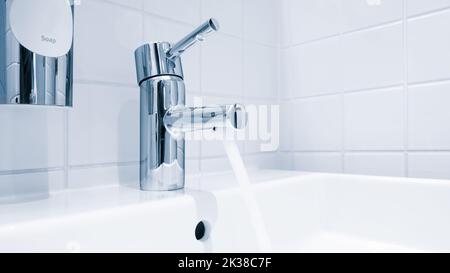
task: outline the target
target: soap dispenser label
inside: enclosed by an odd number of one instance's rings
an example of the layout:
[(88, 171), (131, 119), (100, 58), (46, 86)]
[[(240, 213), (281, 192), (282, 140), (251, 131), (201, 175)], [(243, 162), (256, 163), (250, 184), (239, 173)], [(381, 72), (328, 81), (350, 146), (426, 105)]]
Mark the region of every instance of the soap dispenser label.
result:
[(71, 5), (68, 0), (7, 0), (12, 1), (9, 12), (9, 18), (11, 29), (18, 42), (27, 49), (37, 54), (48, 57), (59, 57), (68, 53), (72, 46), (73, 34), (73, 17)]

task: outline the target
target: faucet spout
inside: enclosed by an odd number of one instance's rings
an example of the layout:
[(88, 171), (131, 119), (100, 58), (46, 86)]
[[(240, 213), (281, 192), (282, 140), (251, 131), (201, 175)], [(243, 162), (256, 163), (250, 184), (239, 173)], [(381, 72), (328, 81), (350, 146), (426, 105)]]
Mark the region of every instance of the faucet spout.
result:
[(208, 107), (191, 107), (177, 106), (172, 108), (167, 111), (164, 117), (164, 123), (166, 130), (176, 137), (180, 137), (185, 133), (201, 130), (206, 130), (229, 127), (239, 130), (245, 128), (248, 120), (247, 113), (244, 106), (239, 104), (232, 105), (228, 105)]
[(204, 41), (206, 36), (207, 36), (214, 32), (218, 31), (220, 27), (218, 22), (215, 18), (211, 18), (205, 22), (174, 45), (167, 53), (168, 58), (173, 60), (178, 57), (183, 53), (189, 48), (195, 44), (195, 43)]

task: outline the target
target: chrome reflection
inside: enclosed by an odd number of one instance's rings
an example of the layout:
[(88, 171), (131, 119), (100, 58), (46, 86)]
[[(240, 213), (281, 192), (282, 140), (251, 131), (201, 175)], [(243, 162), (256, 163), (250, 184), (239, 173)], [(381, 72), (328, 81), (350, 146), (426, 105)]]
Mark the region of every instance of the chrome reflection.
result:
[[(73, 41), (71, 48), (67, 54), (59, 57), (48, 57), (37, 54), (29, 50), (20, 44), (14, 35), (9, 25), (8, 18), (8, 6), (12, 0), (0, 0), (0, 104), (17, 104), (40, 105), (69, 106), (73, 106)], [(74, 12), (74, 8), (72, 4), (72, 12)]]

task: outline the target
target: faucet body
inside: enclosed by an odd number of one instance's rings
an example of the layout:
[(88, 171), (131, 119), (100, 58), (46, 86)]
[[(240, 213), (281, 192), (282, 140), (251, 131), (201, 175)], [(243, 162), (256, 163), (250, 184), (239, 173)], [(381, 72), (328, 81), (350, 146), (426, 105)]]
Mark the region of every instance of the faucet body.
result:
[(141, 100), (140, 123), (140, 182), (142, 190), (176, 190), (184, 187), (185, 173), (185, 143), (184, 138), (176, 138), (166, 129), (163, 118), (166, 112), (174, 106), (185, 106), (185, 89), (183, 80), (176, 76), (158, 76), (144, 81), (141, 85), (140, 96)]
[(183, 189), (185, 182), (185, 146), (184, 133), (195, 130), (209, 129), (228, 126), (241, 129), (246, 123), (246, 116), (244, 108), (239, 105), (211, 107), (189, 108), (185, 106), (185, 89), (184, 78), (181, 60), (181, 54), (197, 41), (202, 41), (205, 35), (217, 30), (218, 26), (217, 21), (210, 19), (179, 42), (173, 46), (167, 42), (160, 42), (144, 45), (138, 48), (135, 53), (138, 82), (140, 86), (140, 184), (141, 190), (156, 191), (165, 191)]

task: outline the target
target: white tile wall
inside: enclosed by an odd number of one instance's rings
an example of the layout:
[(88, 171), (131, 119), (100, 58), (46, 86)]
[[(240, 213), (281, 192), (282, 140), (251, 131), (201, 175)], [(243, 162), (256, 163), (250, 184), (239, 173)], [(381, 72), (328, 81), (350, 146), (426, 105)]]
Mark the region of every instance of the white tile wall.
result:
[(244, 162), (247, 168), (252, 169), (250, 168), (257, 169), (275, 169), (277, 170), (286, 168), (286, 165), (290, 164), (290, 163), (277, 153), (266, 153), (262, 154), (256, 154), (248, 156), (245, 158)]
[(341, 40), (337, 38), (330, 38), (317, 43), (315, 42), (294, 47), (292, 55), (288, 57), (294, 64), (286, 69), (292, 69), (295, 76), (291, 78), (295, 80), (294, 85), (297, 89), (292, 92), (295, 97), (305, 97), (340, 92), (343, 87), (343, 80), (344, 72), (339, 65), (342, 63), (342, 53)]
[(408, 15), (414, 15), (428, 12), (435, 11), (441, 9), (450, 7), (450, 1), (448, 0), (429, 0), (425, 1), (421, 0), (408, 0), (407, 3), (407, 9)]
[[(285, 101), (280, 106), (280, 117), (281, 115), (280, 122), (280, 151), (286, 152), (290, 152), (292, 149), (292, 144), (295, 130), (295, 126), (292, 126), (292, 121), (294, 113), (294, 105), (290, 103)], [(287, 118), (287, 117), (291, 117), (292, 118)]]
[(292, 39), (292, 36), (290, 32), (291, 11), (290, 12), (291, 6), (290, 0), (279, 0), (278, 2), (280, 6), (279, 11), (280, 15), (279, 30), (280, 46), (283, 47), (287, 46), (291, 43)]
[(294, 110), (292, 119), (295, 119), (296, 123), (294, 127), (293, 147), (294, 151), (336, 151), (342, 149), (342, 101), (340, 96), (327, 96), (310, 99), (303, 99), (293, 103)]
[(409, 174), (413, 177), (425, 178), (446, 179), (450, 176), (450, 170), (449, 166), (450, 158), (450, 153), (412, 153), (408, 155), (409, 169)]
[(340, 153), (294, 153), (293, 160), (294, 169), (302, 171), (315, 172), (324, 172), (335, 173), (342, 172), (342, 158)]
[(279, 44), (279, 14), (280, 6), (277, 0), (243, 0), (244, 16), (244, 36), (246, 40), (274, 46)]
[(69, 117), (68, 121), (69, 127), (69, 164), (78, 166), (82, 165), (127, 162), (139, 162), (139, 93), (136, 88), (111, 86), (94, 84), (83, 84), (79, 83), (74, 85), (74, 104), (74, 108), (69, 111)]
[(1, 126), (0, 143), (0, 172), (24, 170), (33, 170), (51, 168), (56, 168), (64, 166), (65, 112), (67, 111), (60, 108), (34, 107), (28, 107), (9, 105), (0, 107), (0, 122)]
[(74, 167), (70, 168), (68, 179), (68, 184), (69, 188), (74, 189), (96, 186), (102, 186), (114, 184), (125, 186), (129, 186), (136, 185), (139, 178), (139, 167), (137, 163), (135, 164), (116, 164), (80, 167)]
[(136, 81), (135, 72), (135, 66), (133, 58), (133, 51), (143, 43), (143, 14), (139, 11), (100, 1), (88, 0), (84, 0), (81, 5), (76, 7), (75, 18), (74, 48), (75, 52), (74, 77), (78, 80), (85, 80), (117, 83), (133, 85)]
[(206, 44), (202, 45), (201, 71), (202, 79), (202, 91), (208, 94), (227, 95), (232, 95), (237, 96), (242, 95), (243, 91), (243, 42), (240, 38), (231, 37), (220, 33), (209, 38)]
[(403, 0), (380, 0), (382, 1), (374, 0), (342, 0), (343, 20), (343, 32), (350, 31), (394, 21), (401, 20), (403, 15)]
[(299, 0), (285, 0), (281, 10), (285, 28), (282, 32), (281, 73), (280, 80), (282, 105), (289, 105), (293, 110), (282, 111), (282, 118), (290, 121), (282, 124), (283, 139), (282, 152), (284, 159), (292, 155), (294, 169), (309, 171), (328, 171), (375, 175), (441, 178), (450, 179), (449, 167), (450, 163), (450, 108), (447, 104), (450, 100), (450, 36), (444, 31), (450, 23), (450, 0), (388, 0), (321, 0), (317, 1)]
[(337, 34), (341, 32), (343, 24), (342, 15), (342, 0), (326, 0), (304, 1), (289, 0), (289, 7), (288, 12), (290, 13), (284, 16), (289, 16), (289, 25), (293, 44), (297, 44)]
[(297, 95), (297, 86), (298, 88), (297, 79), (297, 63), (296, 59), (298, 59), (297, 53), (297, 49), (294, 47), (288, 47), (286, 48), (281, 48), (280, 57), (280, 70), (279, 83), (278, 83), (280, 91), (279, 93), (279, 97), (285, 99), (291, 98)]
[(143, 0), (144, 4), (144, 10), (155, 15), (164, 17), (168, 18), (193, 25), (200, 23), (200, 17), (201, 13), (200, 6), (200, 0)]
[(294, 153), (286, 152), (279, 152), (276, 157), (277, 163), (277, 164), (275, 167), (281, 170), (292, 170), (294, 169), (293, 154)]
[(51, 171), (23, 173), (17, 174), (8, 174), (0, 175), (0, 203), (9, 203), (28, 201), (44, 198), (49, 195), (49, 191), (59, 191), (65, 189), (64, 178), (64, 171), (60, 170), (51, 170)]
[(142, 8), (142, 7), (144, 0), (129, 0), (125, 1), (121, 0), (105, 0), (107, 1), (118, 4), (126, 6), (131, 7), (138, 9)]
[(404, 106), (403, 95), (404, 93), (402, 88), (394, 88), (396, 89), (379, 90), (346, 94), (344, 97), (344, 130), (345, 150), (404, 150)]
[(450, 52), (448, 49), (450, 46), (450, 39), (449, 35), (444, 35), (438, 30), (444, 26), (450, 25), (450, 10), (438, 13), (428, 15), (424, 17), (414, 18), (408, 21), (408, 78), (409, 82), (422, 82), (436, 80), (440, 80), (450, 78), (450, 66), (448, 65), (450, 61)]
[(402, 153), (349, 153), (345, 154), (344, 163), (346, 173), (355, 174), (367, 175), (384, 176), (396, 176), (400, 177), (405, 175), (405, 155)]
[(264, 98), (277, 98), (277, 79), (276, 75), (278, 70), (278, 49), (273, 47), (251, 43), (252, 42), (245, 42), (244, 49), (244, 92), (247, 97), (259, 99)]
[(358, 32), (342, 36), (343, 57), (340, 69), (344, 70), (344, 90), (357, 90), (401, 84), (403, 79), (403, 59), (402, 24), (395, 24), (391, 26), (378, 28), (377, 29)]
[[(209, 17), (217, 17), (222, 27), (220, 32), (207, 38), (202, 45), (191, 48), (183, 57), (188, 103), (192, 105), (195, 97), (203, 97), (205, 103), (221, 104), (238, 102), (245, 103), (252, 99), (257, 99), (259, 103), (274, 103), (278, 101), (279, 6), (277, 0), (132, 0), (128, 1), (110, 0), (84, 0), (75, 9), (74, 109), (0, 106), (0, 128), (10, 134), (0, 133), (0, 189), (15, 189), (13, 184), (33, 179), (41, 187), (50, 190), (119, 184), (138, 183), (139, 139), (139, 89), (136, 83), (134, 56), (134, 50), (145, 42), (165, 40), (175, 42)], [(229, 164), (220, 142), (187, 141), (186, 166), (188, 174), (196, 174), (204, 172), (229, 170)], [(263, 153), (259, 159), (259, 150), (249, 143), (239, 142), (240, 149), (247, 157), (247, 161), (257, 166), (270, 166), (271, 160), (275, 161), (276, 153)]]
[(416, 150), (450, 150), (450, 112), (448, 103), (450, 100), (450, 83), (439, 83), (435, 84), (428, 84), (417, 86), (409, 87), (409, 117), (408, 121), (409, 139), (409, 149)]

